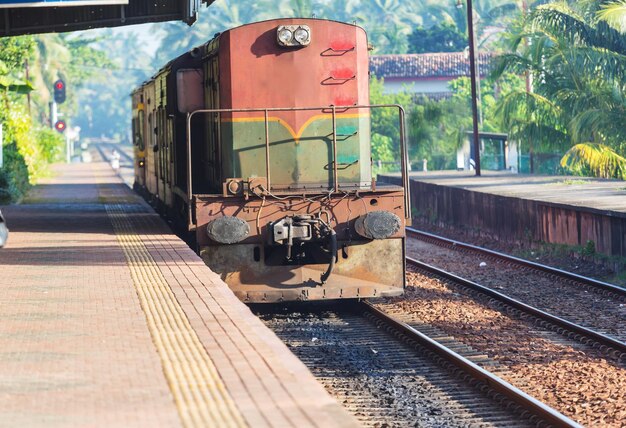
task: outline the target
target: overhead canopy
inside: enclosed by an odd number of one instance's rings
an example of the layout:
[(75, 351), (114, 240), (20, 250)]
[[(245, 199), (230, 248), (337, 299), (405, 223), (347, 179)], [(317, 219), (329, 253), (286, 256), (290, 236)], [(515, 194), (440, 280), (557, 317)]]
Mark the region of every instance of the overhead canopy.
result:
[[(94, 28), (130, 25), (152, 22), (181, 20), (191, 25), (196, 20), (196, 16), (200, 7), (200, 0), (128, 0), (128, 4), (104, 5), (92, 5), (88, 0), (83, 2), (89, 5), (76, 6), (52, 7), (47, 5), (40, 7), (13, 7), (0, 9), (0, 37), (51, 32), (67, 32)], [(215, 0), (201, 0), (208, 5)], [(51, 2), (45, 4), (55, 4)]]

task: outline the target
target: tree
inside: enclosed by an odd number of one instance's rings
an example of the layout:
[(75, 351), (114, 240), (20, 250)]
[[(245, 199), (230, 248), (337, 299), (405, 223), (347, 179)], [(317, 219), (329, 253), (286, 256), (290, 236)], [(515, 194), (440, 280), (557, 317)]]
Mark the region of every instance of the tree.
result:
[(404, 2), (400, 0), (371, 0), (367, 1), (346, 1), (346, 14), (352, 16), (355, 21), (366, 29), (370, 41), (375, 48), (377, 54), (397, 54), (406, 53), (408, 48), (407, 37), (415, 26), (423, 24), (422, 16), (418, 11), (424, 8), (424, 1), (410, 2)]
[[(392, 108), (376, 108), (371, 110), (372, 159), (376, 165), (377, 161), (393, 163), (396, 162), (399, 164), (400, 156), (400, 144), (399, 119), (397, 110)], [(405, 93), (395, 94), (385, 94), (383, 91), (383, 81), (375, 78), (370, 82), (370, 104), (397, 104), (408, 107), (411, 103), (411, 99), (410, 95)], [(383, 168), (383, 170), (388, 170), (391, 168)]]
[[(597, 153), (607, 153), (606, 149), (621, 152), (626, 138), (626, 106), (624, 94), (626, 87), (626, 37), (601, 18), (601, 11), (608, 2), (598, 1), (586, 1), (571, 6), (563, 2), (538, 6), (519, 27), (520, 31), (510, 35), (511, 52), (500, 57), (497, 62), (496, 75), (506, 70), (518, 73), (528, 72), (533, 76), (534, 86), (532, 91), (515, 91), (502, 99), (499, 110), (505, 125), (510, 127), (513, 138), (523, 141), (531, 140), (544, 148), (557, 148), (563, 152), (577, 144), (596, 145), (594, 150), (577, 150), (561, 163), (572, 172), (588, 171), (593, 172), (602, 170), (591, 166), (597, 159)], [(594, 159), (588, 158), (588, 168), (576, 166), (576, 162), (585, 162), (585, 155), (594, 155)], [(529, 44), (521, 43), (528, 38)]]
[(4, 38), (0, 39), (0, 89), (6, 94), (10, 92), (23, 94), (28, 93), (33, 90), (32, 83), (26, 79), (23, 74), (25, 63), (34, 50), (34, 42), (32, 37), (16, 37), (12, 38)]
[(0, 172), (0, 203), (6, 203), (14, 201), (20, 198), (28, 188), (31, 182), (35, 180), (44, 173), (46, 164), (55, 160), (61, 142), (58, 134), (32, 120), (26, 105), (24, 94), (30, 93), (34, 88), (32, 82), (26, 78), (25, 65), (28, 60), (32, 62), (36, 47), (35, 39), (30, 36), (0, 39), (0, 102), (2, 106), (0, 110), (0, 122), (3, 126), (3, 139), (4, 165)]
[(81, 107), (76, 113), (75, 122), (81, 129), (81, 135), (88, 138), (96, 138), (105, 137), (122, 141), (128, 136), (131, 113), (130, 104), (130, 92), (158, 69), (146, 66), (146, 59), (151, 57), (137, 33), (133, 32), (115, 32), (110, 29), (99, 30), (94, 36), (87, 38), (96, 40), (94, 47), (101, 51), (107, 52), (112, 59), (106, 63), (88, 68), (88, 70), (97, 70), (97, 78), (90, 79), (81, 87), (77, 89)]
[(626, 0), (619, 0), (612, 2), (602, 4), (600, 9), (597, 13), (598, 19), (603, 21), (616, 30), (626, 34)]
[(463, 50), (467, 45), (467, 38), (464, 34), (460, 33), (457, 27), (451, 23), (444, 22), (429, 28), (418, 26), (408, 38), (409, 48), (409, 53), (447, 52), (458, 52)]

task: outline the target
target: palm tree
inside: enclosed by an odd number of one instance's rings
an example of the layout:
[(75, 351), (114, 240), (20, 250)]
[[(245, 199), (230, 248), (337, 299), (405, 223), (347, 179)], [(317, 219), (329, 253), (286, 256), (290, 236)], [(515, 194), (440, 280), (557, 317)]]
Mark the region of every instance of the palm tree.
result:
[(376, 53), (405, 53), (408, 48), (408, 36), (415, 27), (423, 24), (423, 17), (421, 12), (425, 9), (425, 1), (407, 2), (400, 0), (381, 0), (353, 1), (346, 2), (346, 14), (367, 30), (369, 39), (376, 49)]
[(603, 4), (597, 13), (598, 19), (606, 22), (609, 26), (622, 33), (626, 33), (626, 0), (619, 0), (609, 3)]
[[(609, 162), (621, 162), (619, 156), (607, 156), (609, 150), (620, 150), (626, 138), (626, 105), (624, 95), (626, 87), (626, 37), (600, 17), (606, 2), (586, 1), (571, 7), (563, 2), (538, 6), (520, 27), (520, 31), (510, 35), (511, 52), (500, 57), (496, 67), (496, 76), (507, 70), (519, 73), (528, 72), (535, 78), (533, 91), (520, 91), (511, 93), (501, 100), (499, 110), (505, 126), (511, 128), (511, 137), (523, 141), (530, 141), (544, 148), (559, 148), (563, 150), (575, 146), (562, 161), (562, 165), (572, 172), (589, 172), (612, 171), (618, 174), (619, 168), (600, 168), (594, 167), (600, 154)], [(583, 150), (581, 144), (594, 145), (594, 149)], [(529, 44), (521, 43), (528, 38)], [(582, 166), (581, 162), (587, 162), (586, 167)], [(593, 155), (593, 159), (585, 157)]]

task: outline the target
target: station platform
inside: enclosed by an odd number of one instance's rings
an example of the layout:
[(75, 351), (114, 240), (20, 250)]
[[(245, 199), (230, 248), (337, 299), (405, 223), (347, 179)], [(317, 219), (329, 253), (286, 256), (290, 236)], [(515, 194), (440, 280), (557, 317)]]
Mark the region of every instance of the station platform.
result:
[[(413, 216), (438, 225), (447, 225), (472, 229), (507, 240), (533, 240), (551, 243), (584, 246), (592, 241), (596, 251), (612, 256), (626, 257), (626, 181), (601, 179), (585, 177), (530, 175), (495, 171), (483, 171), (480, 177), (475, 176), (474, 171), (435, 171), (431, 172), (415, 172), (410, 174)], [(396, 184), (401, 180), (398, 174), (379, 174), (379, 181)]]
[(8, 245), (0, 250), (0, 427), (174, 427), (357, 426), (356, 421), (329, 395), (308, 370), (271, 331), (267, 329), (183, 241), (179, 239), (139, 196), (133, 193), (104, 161), (91, 164), (56, 165), (53, 177), (34, 187), (22, 204), (2, 207), (10, 230)]

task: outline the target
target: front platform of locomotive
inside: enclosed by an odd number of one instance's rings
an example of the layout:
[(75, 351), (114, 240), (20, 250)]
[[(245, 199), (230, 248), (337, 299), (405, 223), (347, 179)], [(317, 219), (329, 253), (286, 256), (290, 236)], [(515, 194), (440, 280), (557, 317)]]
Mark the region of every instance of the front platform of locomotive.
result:
[[(193, 114), (205, 116), (208, 145), (205, 153), (221, 168), (213, 174), (217, 191), (192, 195), (196, 236), (201, 255), (207, 264), (222, 277), (242, 300), (252, 302), (354, 298), (400, 295), (404, 288), (404, 228), (409, 212), (406, 186), (377, 186), (372, 176), (370, 129), (370, 116), (375, 108), (392, 109), (398, 113), (398, 123), (403, 135), (404, 113), (400, 106), (369, 106), (368, 46), (365, 30), (355, 25), (316, 19), (282, 19), (251, 24), (225, 32), (205, 47), (205, 108)], [(405, 141), (400, 141), (403, 171), (407, 183)]]

